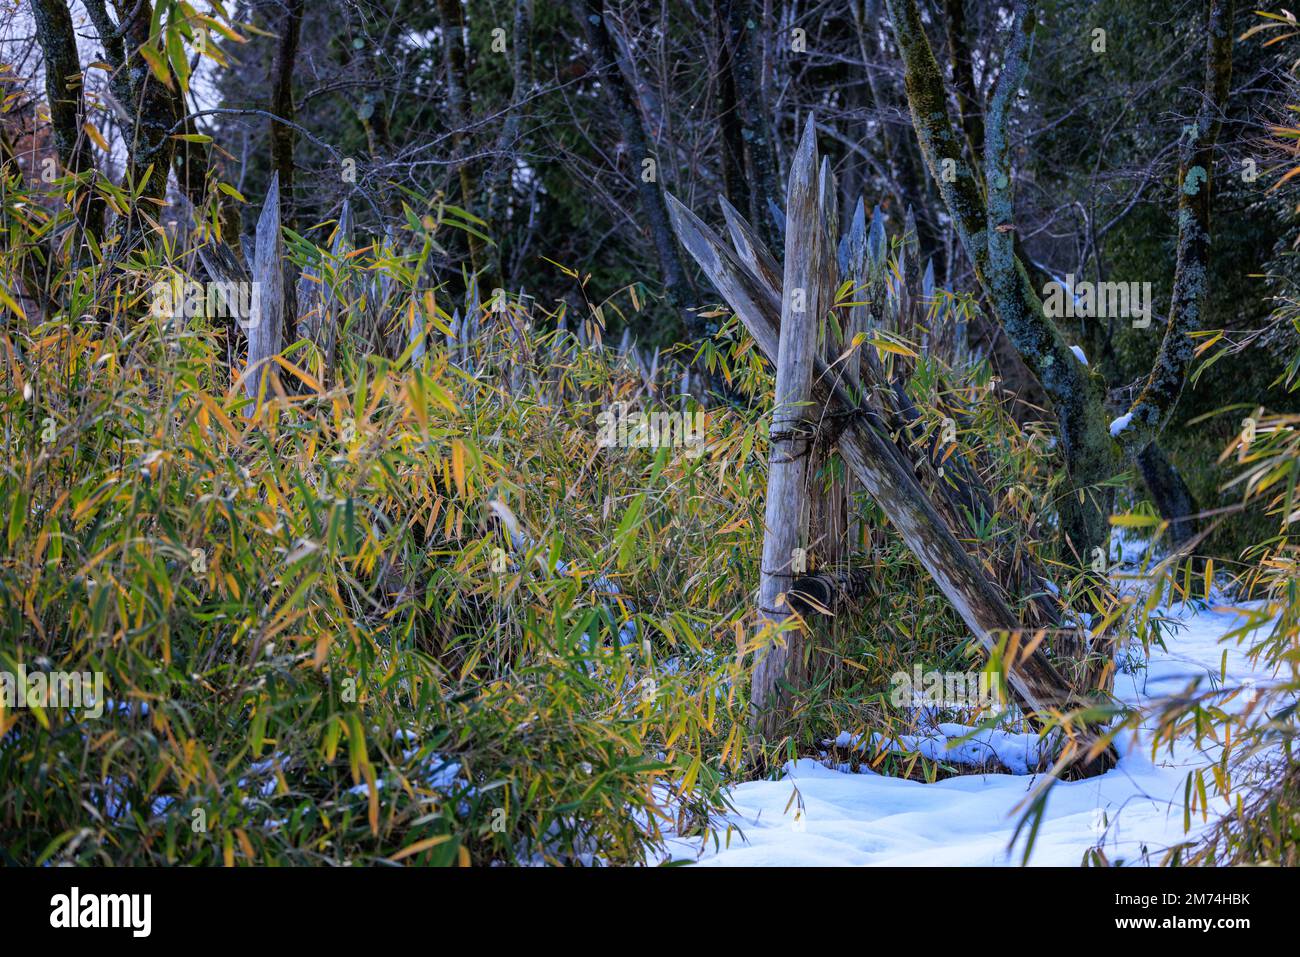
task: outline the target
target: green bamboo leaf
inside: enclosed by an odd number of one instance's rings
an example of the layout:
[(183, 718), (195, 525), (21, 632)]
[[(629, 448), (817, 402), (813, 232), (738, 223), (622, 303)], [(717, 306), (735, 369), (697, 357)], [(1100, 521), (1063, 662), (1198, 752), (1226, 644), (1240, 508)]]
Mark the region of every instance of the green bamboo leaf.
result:
[(613, 537), (617, 550), (617, 567), (621, 570), (627, 567), (636, 545), (645, 503), (645, 493), (643, 492), (635, 496), (625, 512)]
[(27, 512), (27, 491), (19, 488), (13, 495), (8, 519), (7, 540), (11, 550), (23, 533)]

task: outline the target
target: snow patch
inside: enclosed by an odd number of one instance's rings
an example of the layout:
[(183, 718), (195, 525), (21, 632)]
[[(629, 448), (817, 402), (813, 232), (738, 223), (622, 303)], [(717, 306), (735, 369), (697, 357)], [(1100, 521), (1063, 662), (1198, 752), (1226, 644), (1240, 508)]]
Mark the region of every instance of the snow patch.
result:
[[(666, 858), (706, 866), (916, 866), (1019, 865), (1023, 855), (1024, 832), (1012, 847), (1024, 800), (1036, 785), (1035, 736), (982, 731), (976, 734), (959, 725), (939, 725), (937, 732), (897, 743), (953, 764), (962, 756), (986, 761), (991, 753), (1015, 773), (979, 773), (950, 777), (931, 783), (827, 766), (809, 757), (787, 764), (782, 780), (745, 782), (729, 790), (732, 812), (711, 840), (669, 838)], [(1152, 755), (1153, 721), (1117, 739), (1120, 761), (1113, 770), (1092, 779), (1058, 783), (1051, 789), (1029, 864), (1078, 867), (1088, 849), (1101, 846), (1110, 860), (1129, 864), (1158, 863), (1166, 849), (1196, 838), (1207, 825), (1196, 814), (1190, 834), (1183, 830), (1183, 801), (1188, 771), (1213, 764), (1218, 749), (1199, 749), (1187, 738)], [(1153, 647), (1146, 666), (1122, 671), (1116, 676), (1115, 694), (1124, 704), (1145, 706), (1165, 697), (1184, 693), (1189, 682), (1268, 685), (1276, 679), (1255, 667), (1247, 652), (1251, 641), (1222, 643), (1221, 637), (1241, 625), (1241, 616), (1231, 608), (1199, 609), (1176, 602), (1160, 611), (1178, 627), (1166, 648)], [(1211, 798), (1210, 823), (1232, 809), (1225, 801)], [(836, 741), (841, 747), (858, 745), (858, 737), (842, 733)], [(1226, 663), (1226, 677), (1220, 682), (1220, 663)]]
[(1016, 774), (1028, 774), (1050, 766), (1047, 748), (1037, 734), (1012, 732), (991, 728), (978, 729), (956, 723), (944, 722), (927, 734), (901, 735), (895, 740), (873, 731), (868, 742), (863, 742), (860, 736), (842, 732), (833, 742), (838, 748), (850, 748), (872, 756), (883, 750), (895, 751), (906, 754), (919, 753), (931, 760), (974, 768), (996, 767), (1005, 768)]

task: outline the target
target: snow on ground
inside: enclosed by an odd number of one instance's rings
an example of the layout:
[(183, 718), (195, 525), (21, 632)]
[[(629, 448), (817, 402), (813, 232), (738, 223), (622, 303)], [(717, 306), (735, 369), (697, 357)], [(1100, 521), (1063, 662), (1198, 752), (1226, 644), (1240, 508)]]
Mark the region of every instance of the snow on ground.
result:
[[(1024, 807), (1018, 807), (1041, 779), (1031, 774), (970, 774), (928, 783), (828, 768), (810, 758), (788, 764), (783, 780), (744, 782), (729, 792), (735, 811), (712, 841), (670, 839), (667, 858), (710, 866), (1000, 865), (1021, 863), (1024, 832), (1013, 850), (1010, 846)], [(1117, 742), (1122, 756), (1116, 768), (1094, 779), (1055, 784), (1028, 863), (1036, 865), (1078, 866), (1089, 848), (1101, 845), (1111, 862), (1158, 863), (1165, 849), (1188, 839), (1183, 827), (1183, 795), (1189, 770), (1211, 764), (1214, 754), (1197, 750), (1190, 740), (1172, 750), (1162, 748), (1153, 763), (1149, 736), (1144, 729)], [(1180, 623), (1163, 650), (1153, 647), (1149, 664), (1117, 675), (1115, 693), (1125, 704), (1138, 705), (1181, 692), (1194, 677), (1218, 681), (1223, 654), (1227, 652), (1227, 685), (1253, 681), (1259, 686), (1270, 684), (1273, 676), (1254, 670), (1242, 646), (1219, 638), (1240, 625), (1240, 617), (1224, 605), (1200, 611), (1182, 603), (1163, 609), (1163, 615)], [(1201, 821), (1194, 816), (1192, 838)], [(1140, 663), (1140, 648), (1131, 657)]]

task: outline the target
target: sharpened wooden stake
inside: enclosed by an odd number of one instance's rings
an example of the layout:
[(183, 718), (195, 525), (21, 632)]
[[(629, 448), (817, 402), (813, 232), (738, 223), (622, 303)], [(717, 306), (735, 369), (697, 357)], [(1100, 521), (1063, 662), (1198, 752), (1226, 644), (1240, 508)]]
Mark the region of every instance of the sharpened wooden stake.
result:
[[(772, 425), (758, 609), (758, 621), (778, 630), (793, 613), (787, 600), (794, 578), (806, 571), (803, 525), (814, 422), (809, 421), (809, 402), (819, 320), (829, 306), (828, 262), (831, 254), (820, 218), (818, 159), (812, 115), (792, 162), (787, 193), (785, 266)], [(783, 715), (787, 688), (800, 683), (803, 652), (802, 631), (797, 627), (786, 631), (761, 650), (753, 672), (751, 695), (751, 727), (766, 738), (772, 738)]]
[(247, 395), (256, 400), (266, 382), (272, 359), (280, 350), (285, 308), (283, 264), (285, 256), (280, 224), (279, 177), (274, 173), (257, 225), (253, 275), (254, 288), (253, 305), (247, 337), (248, 350), (244, 384)]
[[(810, 556), (815, 557), (816, 570), (840, 570), (847, 558), (847, 492), (845, 483), (834, 471), (833, 443), (820, 440), (813, 448), (808, 476), (809, 488), (808, 504)], [(837, 285), (838, 267), (835, 255), (826, 261), (825, 284), (827, 303), (819, 318), (818, 351), (827, 367), (833, 367), (847, 343), (842, 337), (843, 324), (832, 310)], [(830, 169), (829, 159), (823, 157), (819, 178), (819, 221), (824, 234), (823, 240), (831, 250), (836, 249), (838, 234), (838, 210), (836, 181)], [(830, 423), (825, 420), (824, 410), (818, 409), (811, 415), (819, 432), (829, 431)], [(834, 628), (833, 617), (826, 625)]]

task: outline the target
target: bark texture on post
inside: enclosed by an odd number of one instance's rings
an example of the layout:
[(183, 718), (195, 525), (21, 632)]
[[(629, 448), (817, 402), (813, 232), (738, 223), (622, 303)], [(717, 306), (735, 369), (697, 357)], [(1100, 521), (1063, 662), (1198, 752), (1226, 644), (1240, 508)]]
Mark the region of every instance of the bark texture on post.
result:
[[(199, 259), (211, 282), (224, 284), (237, 283), (241, 289), (251, 282), (251, 276), (239, 252), (218, 236), (208, 235), (196, 249)], [(237, 321), (233, 318), (228, 318), (225, 324), (216, 329), (221, 349), (225, 355), (228, 373), (233, 377), (241, 345), (245, 337)]]
[[(804, 572), (805, 541), (802, 528), (815, 423), (810, 418), (809, 399), (820, 317), (830, 307), (830, 247), (820, 218), (821, 177), (814, 128), (811, 116), (791, 166), (787, 199), (787, 225), (783, 295), (778, 349), (769, 354), (777, 364), (765, 515), (765, 528), (758, 603), (759, 621), (778, 629), (793, 614), (788, 599), (795, 576)], [(797, 685), (802, 675), (803, 642), (798, 627), (788, 630), (762, 651), (754, 667), (751, 696), (751, 727), (765, 737), (772, 738), (784, 715), (785, 685)]]
[[(858, 401), (862, 401), (864, 356), (871, 351), (865, 343), (870, 323), (870, 309), (865, 299), (872, 261), (869, 257), (865, 205), (863, 198), (859, 196), (846, 237), (845, 272), (843, 278), (853, 283), (847, 315), (843, 328), (844, 351), (851, 351), (845, 370), (845, 382), (851, 393)], [(863, 524), (853, 502), (861, 487), (851, 474), (845, 476), (844, 494), (847, 514), (845, 532), (849, 555), (863, 545)]]
[[(838, 570), (846, 559), (847, 513), (846, 485), (838, 474), (834, 440), (819, 438), (830, 433), (816, 410), (811, 416), (820, 436), (812, 444), (808, 476), (808, 529), (809, 557), (816, 569)], [(832, 313), (838, 271), (834, 260), (838, 234), (838, 199), (834, 175), (830, 173), (828, 160), (823, 159), (820, 177), (818, 204), (824, 241), (830, 253), (824, 274), (827, 302), (817, 318), (818, 352), (828, 366), (832, 366), (843, 351), (842, 325)]]

